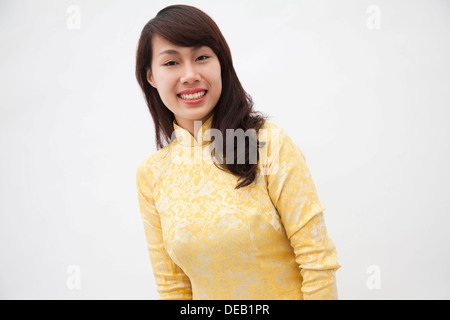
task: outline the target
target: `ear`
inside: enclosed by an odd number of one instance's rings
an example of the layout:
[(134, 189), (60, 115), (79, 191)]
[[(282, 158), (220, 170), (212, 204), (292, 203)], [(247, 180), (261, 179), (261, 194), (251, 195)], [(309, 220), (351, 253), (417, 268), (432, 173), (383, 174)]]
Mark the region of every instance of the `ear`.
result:
[(150, 69), (148, 69), (147, 72), (147, 80), (150, 84), (152, 86), (155, 88), (156, 88), (156, 84), (155, 83)]

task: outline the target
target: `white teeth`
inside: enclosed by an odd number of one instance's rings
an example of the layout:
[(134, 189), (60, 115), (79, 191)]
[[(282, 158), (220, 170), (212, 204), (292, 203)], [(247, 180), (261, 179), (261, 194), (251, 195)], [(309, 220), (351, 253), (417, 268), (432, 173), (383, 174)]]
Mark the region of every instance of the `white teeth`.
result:
[(192, 94), (180, 94), (180, 97), (185, 100), (193, 100), (198, 99), (202, 97), (206, 94), (206, 91), (202, 91)]

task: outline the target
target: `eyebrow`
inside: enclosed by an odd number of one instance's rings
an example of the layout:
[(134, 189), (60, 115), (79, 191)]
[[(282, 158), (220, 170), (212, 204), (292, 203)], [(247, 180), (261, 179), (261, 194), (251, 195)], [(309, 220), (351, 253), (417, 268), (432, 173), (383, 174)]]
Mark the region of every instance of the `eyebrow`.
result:
[[(168, 50), (163, 51), (157, 56), (160, 56), (164, 54), (170, 54), (179, 55), (181, 54), (177, 51), (172, 49), (168, 49)], [(202, 47), (206, 47), (203, 45), (197, 45), (193, 47), (191, 51), (193, 52), (198, 50), (202, 48)]]

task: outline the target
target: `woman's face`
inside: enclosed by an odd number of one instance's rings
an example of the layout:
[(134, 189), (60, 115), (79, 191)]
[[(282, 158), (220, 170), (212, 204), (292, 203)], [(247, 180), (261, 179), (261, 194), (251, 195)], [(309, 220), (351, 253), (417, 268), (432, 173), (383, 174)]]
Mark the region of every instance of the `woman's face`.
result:
[(152, 39), (153, 53), (151, 68), (147, 74), (147, 79), (152, 86), (156, 88), (163, 102), (168, 109), (174, 113), (177, 124), (190, 131), (193, 136), (196, 136), (193, 131), (194, 127), (194, 121), (201, 120), (203, 124), (212, 113), (220, 97), (222, 89), (221, 72), (220, 62), (212, 49), (206, 46), (192, 47), (184, 47), (178, 46), (157, 35)]

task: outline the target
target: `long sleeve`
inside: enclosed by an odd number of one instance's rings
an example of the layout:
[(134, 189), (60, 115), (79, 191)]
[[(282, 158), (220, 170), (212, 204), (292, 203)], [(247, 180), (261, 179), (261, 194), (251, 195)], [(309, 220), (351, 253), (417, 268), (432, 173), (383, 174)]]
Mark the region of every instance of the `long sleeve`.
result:
[(333, 241), (328, 237), (323, 214), (325, 207), (320, 204), (316, 188), (302, 152), (292, 141), (281, 128), (277, 128), (278, 143), (274, 150), (266, 179), (270, 197), (280, 216), (291, 244), (294, 249), (296, 262), (298, 263), (303, 280), (302, 287), (303, 299), (308, 300), (328, 299), (332, 300), (337, 299), (337, 292), (335, 272), (340, 266), (337, 261), (337, 253)]
[(188, 300), (192, 299), (192, 292), (190, 279), (186, 275), (181, 268), (176, 265), (170, 257), (164, 246), (160, 218), (155, 206), (152, 196), (151, 177), (150, 170), (146, 170), (145, 162), (142, 162), (137, 171), (137, 181), (138, 197), (141, 215), (143, 220), (145, 233), (147, 241), (150, 258), (158, 292), (161, 300)]

